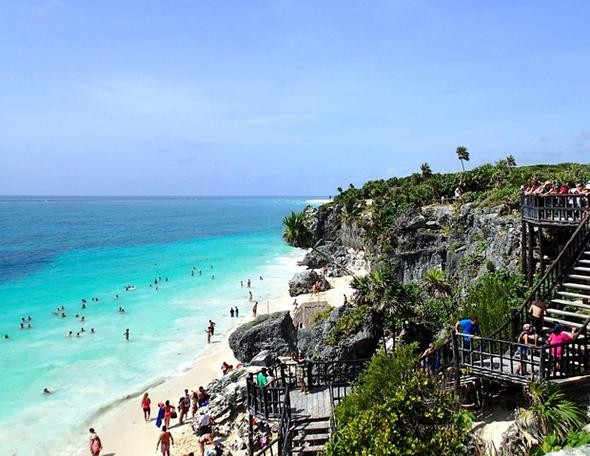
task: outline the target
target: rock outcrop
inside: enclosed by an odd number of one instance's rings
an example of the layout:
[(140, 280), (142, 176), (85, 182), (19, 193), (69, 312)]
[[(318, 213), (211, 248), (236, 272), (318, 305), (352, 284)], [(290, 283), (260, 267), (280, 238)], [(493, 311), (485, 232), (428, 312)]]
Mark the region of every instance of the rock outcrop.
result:
[(242, 362), (248, 363), (263, 350), (268, 350), (277, 355), (288, 355), (295, 349), (297, 337), (296, 330), (294, 326), (289, 312), (276, 312), (272, 314), (260, 316), (255, 320), (241, 326), (230, 335), (229, 341), (230, 347), (234, 353), (235, 357)]
[(363, 359), (371, 357), (378, 346), (382, 334), (381, 315), (373, 309), (368, 309), (364, 312), (362, 324), (352, 332), (334, 340), (334, 331), (339, 320), (355, 311), (355, 307), (349, 304), (334, 309), (326, 321), (298, 331), (298, 338), (297, 343), (298, 347), (305, 355), (308, 360), (341, 360)]
[(306, 270), (308, 271), (297, 272), (289, 282), (289, 294), (293, 297), (302, 294), (311, 293), (314, 284), (319, 283), (319, 287), (318, 291), (325, 291), (330, 290), (331, 286), (325, 277), (312, 270)]

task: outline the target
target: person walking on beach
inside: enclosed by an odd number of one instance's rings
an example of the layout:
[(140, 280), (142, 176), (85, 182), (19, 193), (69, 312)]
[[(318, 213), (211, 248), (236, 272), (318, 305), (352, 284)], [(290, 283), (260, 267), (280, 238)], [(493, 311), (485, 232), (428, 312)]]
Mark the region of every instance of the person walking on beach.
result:
[(249, 291), (249, 301), (252, 301), (253, 300), (253, 296), (251, 291)]
[(257, 311), (258, 301), (256, 301), (253, 306), (252, 309), (253, 316), (255, 319), (257, 315)]
[(162, 431), (157, 442), (156, 451), (159, 449), (161, 450), (163, 456), (170, 456), (170, 446), (174, 444), (174, 440), (171, 433), (168, 430), (168, 426), (163, 426)]
[(251, 281), (249, 278), (247, 281), (247, 288), (250, 288), (251, 286)]
[(211, 327), (208, 327), (206, 331), (205, 331), (207, 334), (207, 343), (210, 344), (211, 342)]
[(89, 429), (90, 434), (89, 445), (90, 454), (93, 456), (99, 456), (102, 449), (102, 445), (101, 441), (99, 437), (96, 433), (93, 427)]
[(141, 406), (144, 414), (144, 418), (146, 422), (149, 422), (151, 413), (151, 400), (148, 396), (148, 395), (147, 391), (143, 396), (141, 403)]
[(179, 420), (179, 424), (184, 424), (184, 420), (185, 416), (187, 416), (191, 406), (191, 399), (188, 392), (188, 389), (184, 389), (184, 396), (180, 398), (179, 405), (179, 409), (180, 413)]
[(170, 419), (174, 417), (174, 419), (176, 414), (175, 407), (171, 405), (170, 406), (169, 400), (165, 400), (164, 411), (164, 419), (165, 427), (169, 429), (170, 423)]
[(209, 327), (211, 331), (211, 332), (212, 337), (214, 334), (215, 324), (217, 323), (213, 322), (215, 321), (209, 320)]
[(234, 316), (234, 309), (232, 306), (230, 309), (230, 317), (233, 318)]
[(239, 316), (239, 310), (237, 306), (235, 308), (235, 317), (238, 318)]

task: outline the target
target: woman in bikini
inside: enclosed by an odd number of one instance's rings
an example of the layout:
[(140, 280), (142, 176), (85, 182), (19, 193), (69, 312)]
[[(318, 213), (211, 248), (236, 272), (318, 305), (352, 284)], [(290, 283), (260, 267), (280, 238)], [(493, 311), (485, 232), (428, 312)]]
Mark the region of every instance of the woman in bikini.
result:
[(164, 416), (164, 420), (166, 428), (169, 429), (170, 421), (170, 420), (173, 416), (173, 412), (175, 416), (176, 414), (174, 405), (170, 405), (169, 400), (165, 400)]
[(100, 439), (93, 428), (89, 428), (90, 436), (89, 444), (90, 454), (93, 456), (99, 456), (100, 452), (102, 449), (102, 444)]
[(143, 396), (141, 403), (141, 406), (144, 414), (144, 418), (147, 423), (150, 420), (151, 408), (151, 400), (148, 396), (148, 395), (147, 391)]

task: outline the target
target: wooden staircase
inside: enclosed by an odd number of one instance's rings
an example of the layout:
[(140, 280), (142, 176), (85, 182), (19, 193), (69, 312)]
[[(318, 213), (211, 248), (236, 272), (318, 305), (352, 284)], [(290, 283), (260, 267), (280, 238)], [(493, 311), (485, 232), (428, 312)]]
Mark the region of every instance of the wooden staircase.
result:
[(320, 454), (324, 452), (324, 446), (329, 440), (331, 431), (329, 418), (323, 417), (324, 418), (306, 419), (296, 422), (292, 429), (292, 442), (291, 455), (312, 456)]

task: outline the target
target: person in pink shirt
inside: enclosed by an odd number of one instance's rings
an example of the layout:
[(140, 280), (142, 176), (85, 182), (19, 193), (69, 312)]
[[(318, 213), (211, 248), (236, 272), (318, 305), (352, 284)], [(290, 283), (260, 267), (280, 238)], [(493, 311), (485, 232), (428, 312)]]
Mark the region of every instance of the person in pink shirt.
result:
[[(562, 344), (573, 340), (571, 335), (563, 330), (562, 326), (559, 324), (555, 324), (554, 328), (548, 338), (548, 345), (553, 345)], [(555, 369), (556, 371), (560, 370), (560, 362), (562, 358), (563, 352), (563, 346), (559, 346), (550, 348), (550, 356), (555, 362)]]

